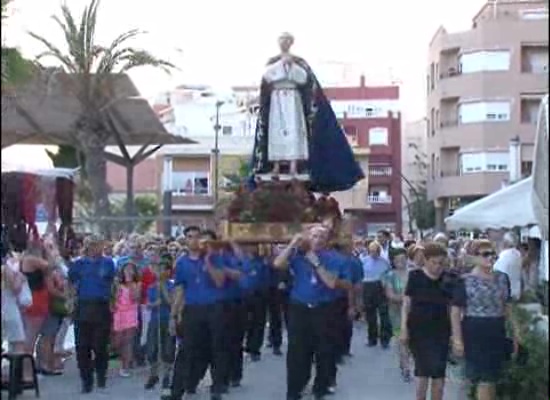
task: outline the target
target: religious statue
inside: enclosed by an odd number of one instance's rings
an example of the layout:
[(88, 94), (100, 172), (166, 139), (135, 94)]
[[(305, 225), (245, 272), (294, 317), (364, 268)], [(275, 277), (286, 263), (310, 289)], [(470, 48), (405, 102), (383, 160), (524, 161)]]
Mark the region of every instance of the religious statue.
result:
[(271, 58), (268, 62), (263, 75), (260, 90), (260, 107), (252, 159), (253, 173), (257, 176), (265, 175), (278, 176), (282, 173), (282, 166), (288, 166), (288, 174), (292, 177), (305, 176), (311, 190), (317, 192), (330, 192), (348, 190), (365, 176), (354, 157), (353, 153), (336, 117), (311, 68), (305, 60), (292, 54), (290, 50), (294, 42), (293, 35), (284, 32), (279, 38), (280, 55)]

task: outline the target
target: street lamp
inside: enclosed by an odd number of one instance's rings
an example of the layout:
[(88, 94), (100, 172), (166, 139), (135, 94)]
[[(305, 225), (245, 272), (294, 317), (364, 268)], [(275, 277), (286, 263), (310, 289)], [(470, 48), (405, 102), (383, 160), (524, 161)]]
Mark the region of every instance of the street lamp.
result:
[(214, 148), (212, 151), (214, 155), (214, 199), (215, 205), (218, 201), (219, 195), (219, 133), (221, 128), (219, 119), (220, 115), (220, 110), (224, 103), (224, 101), (218, 100), (215, 104), (216, 108), (215, 123), (214, 129), (215, 131)]

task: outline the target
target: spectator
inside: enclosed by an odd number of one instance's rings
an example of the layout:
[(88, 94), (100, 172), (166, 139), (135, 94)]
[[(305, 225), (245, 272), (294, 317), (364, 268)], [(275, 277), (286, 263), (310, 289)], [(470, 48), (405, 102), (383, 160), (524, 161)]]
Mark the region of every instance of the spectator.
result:
[(23, 353), (25, 350), (25, 334), (23, 322), (18, 302), (18, 296), (26, 282), (25, 276), (16, 269), (11, 267), (6, 263), (2, 262), (1, 271), (1, 282), (2, 294), (1, 292), (2, 339), (7, 341), (8, 345), (8, 351), (15, 353)]
[(138, 324), (138, 306), (141, 295), (141, 286), (139, 280), (139, 275), (135, 264), (128, 262), (120, 270), (117, 277), (117, 282), (115, 290), (115, 300), (113, 316), (113, 326), (115, 347), (121, 358), (121, 367), (118, 374), (122, 377), (130, 377), (129, 371), (133, 358), (133, 343)]
[(508, 232), (504, 235), (503, 242), (503, 248), (494, 264), (494, 269), (504, 273), (507, 275), (510, 282), (511, 292), (511, 296), (514, 300), (518, 300), (521, 296), (522, 280), (522, 257), (520, 252), (517, 248), (518, 244), (517, 236), (510, 232)]
[[(493, 267), (496, 255), (491, 242), (487, 240), (480, 240), (477, 247), (477, 265), (470, 274), (464, 275), (459, 285), (455, 288), (451, 313), (453, 334), (453, 348), (457, 356), (464, 356), (466, 365), (466, 376), (470, 382), (477, 384), (476, 395), (477, 400), (496, 400), (495, 384), (501, 377), (506, 360), (517, 350), (519, 329), (511, 318), (510, 293), (510, 283), (507, 275)], [(514, 339), (512, 347), (506, 336), (506, 319), (511, 321), (514, 334)], [(514, 237), (507, 237), (508, 245), (513, 241)]]

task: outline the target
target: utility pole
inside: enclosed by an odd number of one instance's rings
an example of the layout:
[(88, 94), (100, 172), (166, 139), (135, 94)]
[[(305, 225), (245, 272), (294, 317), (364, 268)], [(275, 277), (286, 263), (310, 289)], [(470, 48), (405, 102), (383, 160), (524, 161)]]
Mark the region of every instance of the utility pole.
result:
[(219, 100), (215, 103), (216, 109), (215, 122), (214, 131), (215, 129), (214, 149), (212, 150), (214, 157), (214, 193), (214, 203), (217, 204), (219, 197), (219, 133), (221, 128), (219, 119), (220, 115), (220, 110), (224, 103), (223, 101)]

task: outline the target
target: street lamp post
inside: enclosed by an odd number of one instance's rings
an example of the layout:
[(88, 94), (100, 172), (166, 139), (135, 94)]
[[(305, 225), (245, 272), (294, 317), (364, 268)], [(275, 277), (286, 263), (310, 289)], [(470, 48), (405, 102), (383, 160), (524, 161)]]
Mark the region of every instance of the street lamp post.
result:
[(219, 133), (221, 128), (219, 119), (220, 115), (220, 110), (224, 103), (222, 100), (218, 100), (215, 105), (216, 107), (215, 124), (214, 128), (215, 132), (214, 144), (214, 148), (212, 151), (214, 155), (214, 199), (215, 205), (218, 201), (219, 195)]

